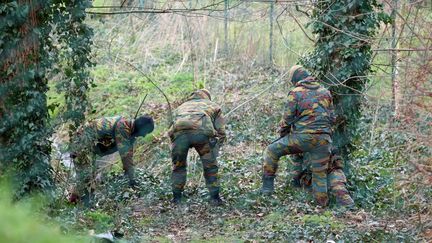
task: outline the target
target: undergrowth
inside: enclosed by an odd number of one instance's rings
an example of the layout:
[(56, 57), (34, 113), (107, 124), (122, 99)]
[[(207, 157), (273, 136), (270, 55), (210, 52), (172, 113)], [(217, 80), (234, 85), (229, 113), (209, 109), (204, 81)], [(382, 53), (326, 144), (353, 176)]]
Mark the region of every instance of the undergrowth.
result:
[[(93, 112), (88, 118), (118, 115), (133, 116), (143, 96), (150, 94), (141, 113), (148, 113), (156, 119), (156, 130), (144, 139), (137, 139), (134, 159), (137, 166), (138, 190), (133, 190), (127, 187), (118, 155), (100, 159), (105, 167), (97, 188), (95, 208), (87, 209), (65, 203), (65, 191), (69, 180), (61, 181), (57, 201), (51, 205), (49, 215), (64, 228), (71, 232), (114, 232), (120, 238), (134, 242), (156, 241), (160, 242), (183, 241), (211, 242), (262, 241), (308, 241), (323, 242), (330, 240), (337, 242), (407, 242), (424, 240), (431, 227), (426, 219), (417, 224), (412, 218), (416, 215), (427, 218), (430, 208), (424, 206), (431, 196), (431, 188), (410, 188), (404, 192), (399, 181), (414, 171), (408, 164), (409, 159), (401, 147), (412, 140), (402, 132), (395, 132), (390, 125), (391, 114), (385, 96), (382, 103), (365, 102), (346, 168), (349, 189), (356, 203), (356, 209), (352, 211), (343, 210), (332, 204), (328, 209), (316, 207), (310, 194), (305, 191), (288, 187), (290, 162), (287, 158), (281, 160), (275, 196), (267, 198), (260, 196), (262, 156), (264, 147), (277, 137), (276, 126), (282, 114), (285, 98), (290, 87), (282, 79), (261, 96), (257, 97), (227, 117), (228, 140), (219, 158), (222, 193), (226, 206), (212, 209), (207, 202), (208, 197), (202, 173), (202, 165), (196, 152), (190, 153), (188, 159), (188, 178), (185, 204), (177, 207), (170, 204), (171, 196), (170, 175), (171, 171), (170, 142), (166, 135), (168, 107), (164, 98), (141, 74), (114, 57), (118, 55), (128, 59), (149, 75), (168, 95), (174, 109), (192, 90), (204, 86), (211, 91), (215, 101), (221, 104), (225, 113), (254, 96), (274, 82), (287, 71), (286, 63), (294, 64), (298, 58), (291, 53), (277, 58), (287, 57), (280, 66), (270, 67), (259, 61), (264, 58), (253, 52), (251, 58), (242, 59), (235, 56), (213, 60), (205, 55), (195, 56), (194, 52), (201, 53), (205, 50), (180, 49), (181, 44), (187, 45), (188, 38), (174, 31), (176, 43), (168, 43), (171, 36), (169, 26), (157, 33), (144, 25), (141, 38), (146, 38), (149, 33), (166, 37), (165, 47), (159, 42), (152, 42), (154, 36), (149, 37), (145, 43), (127, 38), (129, 30), (120, 28), (116, 25), (127, 19), (114, 19), (119, 21), (107, 21), (112, 33), (96, 32), (96, 43), (107, 46), (106, 38), (117, 35), (125, 38), (111, 43), (110, 50), (98, 48), (98, 61), (92, 72), (96, 86), (90, 92), (89, 97), (93, 106)], [(423, 204), (410, 203), (409, 195), (417, 195), (423, 199)], [(301, 39), (298, 32), (292, 32), (292, 40)], [(128, 49), (124, 47), (124, 40), (133, 42)], [(58, 100), (57, 95), (52, 94), (52, 102)], [(99, 28), (105, 23), (92, 23)], [(238, 45), (247, 47), (247, 40)], [(293, 43), (293, 48), (298, 46), (305, 43)], [(239, 36), (250, 32), (241, 30)], [(423, 148), (426, 155), (431, 149)], [(239, 28), (240, 24), (235, 24), (233, 28)], [(69, 169), (61, 167), (62, 172)]]

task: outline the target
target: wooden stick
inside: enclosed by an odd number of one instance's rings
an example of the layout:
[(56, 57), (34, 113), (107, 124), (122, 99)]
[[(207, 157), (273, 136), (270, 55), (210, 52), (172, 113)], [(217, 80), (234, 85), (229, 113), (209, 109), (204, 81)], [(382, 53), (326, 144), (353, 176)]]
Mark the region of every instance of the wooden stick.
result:
[(144, 103), (148, 95), (148, 92), (143, 99), (137, 111), (136, 112), (135, 116), (134, 117), (134, 121), (136, 119), (142, 106)]

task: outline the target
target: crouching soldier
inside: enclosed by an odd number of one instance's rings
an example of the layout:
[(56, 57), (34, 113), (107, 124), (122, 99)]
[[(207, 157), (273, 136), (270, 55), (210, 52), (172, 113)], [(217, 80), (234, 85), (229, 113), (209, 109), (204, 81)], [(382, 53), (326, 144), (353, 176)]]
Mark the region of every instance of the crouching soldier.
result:
[(73, 139), (72, 144), (72, 151), (76, 151), (71, 154), (77, 173), (77, 185), (69, 200), (74, 202), (80, 199), (86, 204), (89, 204), (94, 188), (95, 164), (96, 156), (104, 156), (118, 151), (121, 158), (125, 175), (129, 181), (129, 185), (133, 187), (136, 183), (134, 176), (133, 148), (136, 137), (144, 137), (154, 130), (154, 122), (152, 118), (148, 116), (142, 116), (136, 119), (128, 119), (119, 115), (118, 117), (100, 118), (87, 123), (77, 131), (76, 135)]
[[(340, 206), (348, 207), (349, 208), (354, 207), (354, 202), (346, 188), (347, 181), (343, 169), (344, 165), (343, 161), (336, 148), (332, 148), (331, 153), (331, 157), (329, 167), (327, 173), (327, 181), (329, 193), (331, 195), (336, 199), (336, 204)], [(312, 183), (312, 174), (310, 168), (310, 163), (308, 159), (308, 153), (304, 154), (299, 154), (291, 156), (293, 163), (294, 168), (291, 173), (292, 177), (291, 185), (295, 187), (304, 187), (309, 189)]]
[(301, 66), (295, 66), (290, 69), (289, 79), (295, 87), (290, 91), (288, 95), (285, 113), (280, 124), (280, 138), (268, 146), (265, 152), (263, 166), (263, 181), (262, 192), (265, 194), (271, 194), (274, 190), (274, 181), (278, 166), (278, 162), (281, 157), (290, 154), (296, 154), (309, 152), (311, 161), (312, 181), (312, 188), (314, 197), (318, 204), (324, 206), (328, 204), (327, 185), (327, 172), (330, 156), (332, 125), (334, 121), (334, 114), (332, 102), (332, 97), (329, 91), (325, 88)]
[(172, 144), (172, 164), (173, 162), (172, 179), (173, 203), (178, 204), (181, 202), (187, 175), (187, 156), (190, 148), (195, 148), (199, 155), (203, 166), (205, 181), (210, 194), (210, 203), (214, 205), (220, 205), (223, 203), (219, 195), (219, 190), (217, 154), (219, 148), (223, 143), (226, 137), (224, 120), (220, 106), (211, 101), (211, 96), (208, 90), (202, 89), (193, 92), (186, 102), (181, 105), (174, 111), (173, 124), (169, 130), (169, 134)]

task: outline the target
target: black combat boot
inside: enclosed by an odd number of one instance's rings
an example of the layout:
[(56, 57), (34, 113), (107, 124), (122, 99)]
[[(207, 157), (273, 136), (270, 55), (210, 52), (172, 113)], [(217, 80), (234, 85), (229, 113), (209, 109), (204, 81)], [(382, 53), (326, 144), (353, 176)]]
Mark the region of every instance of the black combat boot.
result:
[(289, 183), (290, 186), (294, 188), (301, 188), (300, 178), (296, 177), (294, 177), (294, 179), (293, 177)]
[(209, 203), (213, 206), (220, 206), (224, 205), (224, 201), (220, 198), (219, 193), (220, 192), (215, 192), (210, 194), (210, 199)]
[(176, 205), (180, 205), (182, 202), (183, 197), (182, 192), (174, 191), (173, 192), (173, 196), (172, 203)]
[(129, 183), (129, 187), (133, 189), (137, 189), (138, 188), (138, 184), (136, 180), (135, 179), (135, 172), (133, 167), (130, 167), (126, 169), (124, 173), (124, 177), (127, 178)]
[(265, 195), (272, 195), (274, 192), (274, 180), (275, 176), (263, 176), (262, 181), (263, 179), (263, 184), (262, 186), (261, 193)]

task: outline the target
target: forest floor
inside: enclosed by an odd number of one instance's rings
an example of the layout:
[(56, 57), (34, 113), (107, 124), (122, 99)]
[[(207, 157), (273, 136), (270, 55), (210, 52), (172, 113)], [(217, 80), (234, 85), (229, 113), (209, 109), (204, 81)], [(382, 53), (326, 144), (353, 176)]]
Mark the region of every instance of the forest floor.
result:
[[(356, 209), (348, 211), (331, 204), (328, 208), (316, 207), (308, 191), (288, 187), (290, 163), (287, 157), (281, 160), (276, 184), (277, 188), (274, 196), (268, 198), (259, 194), (263, 148), (276, 138), (276, 127), (283, 111), (285, 98), (289, 88), (283, 77), (289, 67), (270, 66), (261, 62), (257, 50), (249, 49), (250, 33), (256, 33), (258, 26), (254, 23), (247, 33), (243, 26), (238, 27), (238, 32), (245, 31), (244, 39), (233, 53), (231, 58), (218, 57), (211, 43), (203, 44), (202, 51), (179, 26), (165, 24), (167, 15), (159, 16), (160, 25), (150, 24), (140, 19), (130, 28), (125, 28), (122, 23), (132, 24), (132, 19), (111, 19), (94, 22), (97, 63), (92, 72), (95, 84), (88, 95), (93, 108), (88, 118), (119, 115), (134, 116), (142, 96), (149, 95), (141, 113), (149, 113), (156, 121), (155, 131), (145, 138), (136, 140), (134, 157), (139, 189), (131, 190), (122, 175), (122, 167), (118, 154), (100, 159), (103, 168), (97, 189), (95, 206), (88, 209), (68, 204), (66, 200), (71, 181), (71, 173), (58, 156), (53, 156), (59, 188), (56, 202), (49, 207), (49, 220), (58, 224), (65, 233), (85, 235), (114, 232), (120, 242), (181, 242), (185, 241), (206, 242), (262, 242), (273, 241), (296, 242), (427, 242), (432, 240), (432, 216), (429, 209), (431, 192), (430, 187), (409, 188), (416, 194), (410, 193), (398, 185), (397, 174), (406, 177), (412, 173), (404, 153), (398, 149), (408, 139), (388, 129), (391, 112), (388, 108), (390, 100), (383, 96), (383, 81), (370, 86), (382, 95), (364, 104), (362, 117), (353, 142), (353, 148), (346, 163), (348, 187), (356, 203)], [(169, 96), (173, 109), (195, 89), (204, 86), (210, 90), (214, 99), (226, 114), (244, 101), (250, 101), (227, 117), (228, 141), (222, 149), (219, 159), (222, 196), (226, 203), (223, 207), (211, 207), (208, 203), (201, 163), (196, 152), (190, 152), (188, 158), (188, 176), (186, 188), (186, 202), (179, 206), (171, 204), (170, 176), (171, 172), (170, 143), (166, 133), (168, 104), (159, 91), (139, 72), (123, 61), (128, 60), (149, 76)], [(290, 48), (303, 52), (310, 48), (299, 29), (289, 23), (285, 25), (293, 39)], [(299, 57), (287, 51), (279, 44), (280, 54), (288, 53), (282, 60), (290, 65), (296, 63)], [(49, 91), (49, 103), (61, 103), (63, 99), (53, 88)], [(219, 38), (214, 31), (211, 38), (205, 32), (199, 43)], [(66, 150), (66, 138), (58, 141), (60, 150)], [(184, 19), (177, 17), (172, 22), (177, 24)], [(196, 28), (205, 23), (196, 20)], [(55, 118), (57, 110), (50, 114)], [(66, 133), (64, 127), (58, 131)], [(420, 195), (416, 199), (409, 195)]]
[[(245, 109), (228, 120), (229, 140), (222, 150), (219, 158), (222, 195), (226, 203), (220, 207), (213, 207), (209, 205), (200, 161), (197, 152), (190, 152), (188, 158), (188, 179), (185, 192), (187, 200), (184, 204), (178, 206), (171, 204), (170, 172), (171, 174), (170, 143), (162, 129), (155, 135), (139, 141), (136, 147), (135, 160), (137, 164), (137, 180), (140, 186), (135, 190), (130, 189), (122, 173), (121, 164), (118, 155), (101, 158), (100, 162), (103, 168), (97, 189), (95, 207), (88, 209), (66, 204), (63, 197), (50, 213), (55, 220), (60, 222), (64, 231), (96, 234), (113, 231), (122, 241), (141, 242), (182, 242), (187, 241), (206, 242), (235, 242), (282, 241), (319, 242), (331, 240), (337, 242), (349, 242), (414, 241), (430, 237), (431, 230), (421, 222), (429, 215), (416, 214), (398, 214), (394, 195), (382, 189), (374, 190), (362, 190), (360, 186), (349, 183), (349, 187), (357, 204), (357, 208), (350, 211), (336, 206), (334, 202), (327, 208), (316, 207), (308, 190), (294, 189), (288, 185), (290, 164), (287, 158), (281, 160), (276, 184), (277, 188), (275, 195), (264, 198), (259, 192), (261, 181), (262, 152), (268, 142), (273, 140), (276, 135), (264, 128), (271, 123), (277, 124), (276, 118), (269, 119), (262, 115), (255, 121), (247, 121), (239, 118), (257, 112), (263, 114), (266, 105), (255, 108), (261, 111)], [(157, 104), (149, 103), (146, 107), (153, 107), (153, 114), (163, 114), (156, 118), (164, 124), (164, 108)], [(394, 186), (388, 181), (380, 185), (367, 182), (366, 186), (389, 187)], [(360, 171), (358, 175), (349, 175), (349, 179), (367, 175)], [(419, 225), (411, 225), (412, 221), (417, 221)], [(406, 220), (407, 215), (413, 219)]]

